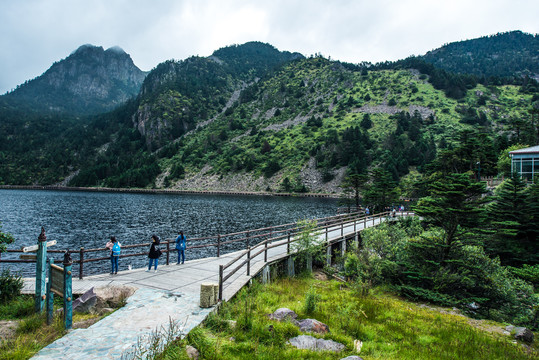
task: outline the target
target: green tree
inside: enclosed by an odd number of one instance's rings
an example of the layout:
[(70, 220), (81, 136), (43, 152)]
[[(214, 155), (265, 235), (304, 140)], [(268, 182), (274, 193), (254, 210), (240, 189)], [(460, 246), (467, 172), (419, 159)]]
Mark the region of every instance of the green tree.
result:
[(449, 174), (439, 178), (431, 184), (429, 189), (430, 195), (419, 200), (414, 209), (417, 215), (421, 216), (427, 224), (441, 228), (443, 231), (442, 242), (443, 252), (442, 263), (447, 259), (449, 254), (454, 247), (458, 245), (462, 245), (463, 237), (470, 230), (474, 229), (478, 226), (483, 223), (485, 215), (484, 205), (487, 199), (483, 196), (486, 192), (485, 184), (480, 182), (473, 181), (469, 172), (462, 174)]
[(384, 211), (383, 210), (394, 203), (400, 198), (396, 184), (393, 180), (391, 174), (386, 170), (379, 168), (375, 168), (369, 172), (369, 181), (363, 190), (363, 202), (372, 208), (372, 213)]
[(365, 175), (355, 174), (351, 174), (345, 177), (341, 185), (342, 190), (343, 188), (344, 195), (348, 198), (352, 197), (355, 204), (356, 208), (359, 208), (360, 204), (360, 198), (361, 192), (365, 185), (367, 181), (367, 177)]
[(522, 227), (522, 223), (525, 219), (526, 203), (525, 185), (519, 176), (514, 175), (502, 183), (497, 189), (497, 193), (495, 199), (487, 208), (488, 215), (492, 233), (491, 239), (485, 243), (485, 247), (488, 253), (495, 256), (499, 256), (503, 265), (513, 264), (526, 255), (522, 246), (519, 240), (525, 237)]

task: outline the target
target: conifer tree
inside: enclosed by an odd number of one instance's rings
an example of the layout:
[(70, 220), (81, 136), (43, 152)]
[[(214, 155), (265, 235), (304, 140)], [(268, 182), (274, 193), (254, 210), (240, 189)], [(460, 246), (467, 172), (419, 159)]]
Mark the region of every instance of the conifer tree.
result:
[(417, 215), (423, 217), (426, 223), (434, 226), (439, 227), (443, 230), (442, 242), (443, 244), (442, 263), (447, 259), (449, 254), (453, 248), (463, 241), (462, 235), (482, 224), (484, 219), (484, 210), (483, 205), (488, 200), (482, 196), (486, 193), (485, 184), (473, 181), (470, 173), (462, 174), (449, 174), (442, 177), (432, 183), (429, 188), (430, 195), (419, 200), (414, 209)]
[(524, 238), (522, 223), (525, 218), (526, 202), (525, 185), (519, 176), (514, 175), (499, 186), (495, 200), (488, 207), (489, 220), (492, 230), (492, 238), (485, 243), (485, 247), (490, 255), (500, 256), (502, 264), (513, 263), (522, 256), (522, 247), (519, 243), (519, 238)]

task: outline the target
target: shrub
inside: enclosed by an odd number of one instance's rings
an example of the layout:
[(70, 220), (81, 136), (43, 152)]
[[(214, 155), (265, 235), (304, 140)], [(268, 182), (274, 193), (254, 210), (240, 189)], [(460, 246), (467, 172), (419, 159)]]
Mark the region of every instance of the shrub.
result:
[(316, 310), (317, 304), (321, 297), (317, 294), (315, 289), (311, 286), (306, 294), (304, 306), (304, 309), (303, 309), (306, 314), (313, 314)]
[(7, 269), (1, 273), (0, 278), (0, 303), (5, 303), (19, 296), (23, 286), (23, 281), (20, 275), (16, 274), (13, 274)]

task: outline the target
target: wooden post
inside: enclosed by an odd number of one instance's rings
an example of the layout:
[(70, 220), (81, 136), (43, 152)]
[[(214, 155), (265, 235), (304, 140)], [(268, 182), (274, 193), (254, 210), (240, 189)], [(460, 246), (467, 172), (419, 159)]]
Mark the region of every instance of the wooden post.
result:
[(287, 267), (288, 269), (288, 275), (289, 277), (293, 277), (295, 276), (294, 261), (294, 260), (292, 256), (289, 256), (287, 261), (288, 265)]
[(250, 261), (251, 257), (250, 256), (251, 252), (250, 248), (248, 248), (247, 255), (247, 276), (250, 276)]
[(330, 243), (327, 247), (326, 254), (326, 262), (327, 266), (331, 266), (331, 246)]
[[(51, 290), (51, 285), (52, 281), (50, 279), (47, 283), (47, 301), (46, 305), (47, 317), (47, 325), (48, 325), (52, 324), (53, 316), (53, 308), (54, 294)], [(52, 272), (51, 268), (54, 261), (53, 259), (48, 259), (49, 277)]]
[(291, 239), (290, 231), (288, 232), (287, 243), (287, 254), (290, 254), (290, 237)]
[(249, 236), (250, 232), (248, 231), (246, 234), (246, 249), (248, 249), (250, 245)]
[(35, 293), (35, 311), (38, 313), (42, 312), (43, 308), (45, 304), (46, 294), (46, 261), (47, 245), (45, 231), (42, 226), (41, 232), (38, 238), (38, 246), (36, 262), (36, 270)]
[[(166, 265), (169, 265), (170, 251), (170, 243), (167, 239), (166, 246), (167, 253), (166, 256)], [(179, 259), (178, 257), (178, 261), (179, 263)]]
[(325, 234), (325, 238), (327, 244), (328, 241), (328, 226), (326, 223)]
[(262, 283), (264, 284), (268, 284), (270, 281), (270, 266), (266, 264), (263, 269), (262, 274)]
[(64, 293), (63, 297), (64, 305), (64, 321), (66, 330), (71, 329), (72, 325), (72, 271), (72, 261), (68, 250), (64, 256), (64, 262), (63, 260), (64, 270), (63, 274), (64, 276)]
[[(220, 257), (220, 248), (221, 236), (219, 233), (217, 240), (217, 257)], [(220, 297), (219, 300), (221, 300)]]
[(83, 278), (83, 273), (84, 255), (84, 247), (80, 247), (79, 256), (79, 279), (82, 280)]
[(223, 297), (222, 298), (223, 280), (224, 265), (219, 265), (219, 293), (218, 300), (221, 301), (222, 301)]
[(346, 252), (346, 238), (343, 236), (341, 243), (341, 255), (343, 258)]
[(265, 245), (264, 260), (264, 262), (267, 262), (267, 255), (268, 241), (270, 240), (266, 240)]
[(306, 266), (308, 273), (312, 273), (312, 265), (313, 261), (312, 254), (307, 254), (306, 259)]
[(344, 226), (344, 219), (341, 219), (341, 236), (343, 236)]

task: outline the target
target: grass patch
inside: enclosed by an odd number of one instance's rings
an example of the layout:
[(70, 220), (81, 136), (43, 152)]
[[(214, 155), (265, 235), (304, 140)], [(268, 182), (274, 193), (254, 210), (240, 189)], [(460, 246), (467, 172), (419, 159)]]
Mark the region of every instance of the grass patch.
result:
[[(513, 344), (511, 338), (482, 331), (470, 325), (466, 317), (442, 313), (398, 298), (377, 288), (368, 295), (359, 295), (354, 289), (336, 281), (322, 281), (311, 278), (298, 279), (283, 279), (266, 286), (256, 284), (241, 291), (233, 301), (223, 304), (218, 314), (211, 315), (203, 325), (194, 329), (185, 339), (175, 341), (156, 359), (186, 359), (185, 347), (190, 344), (199, 350), (203, 359), (338, 359), (357, 354), (354, 349), (354, 340), (360, 340), (364, 343), (359, 355), (366, 359), (535, 359), (539, 354), (535, 348), (527, 349), (519, 344)], [(282, 323), (270, 320), (265, 316), (281, 307), (286, 307), (296, 312), (300, 319), (314, 318), (327, 324), (331, 330), (324, 338), (343, 343), (347, 348), (341, 353), (317, 352), (296, 349), (287, 344), (288, 339), (301, 334), (296, 326), (288, 322)], [(312, 301), (312, 293), (317, 295), (316, 307), (307, 306), (306, 302)], [(231, 326), (227, 320), (237, 320), (236, 326)]]
[[(25, 295), (20, 295), (8, 303), (0, 304), (0, 320), (19, 320), (17, 327), (13, 335), (4, 341), (0, 343), (0, 360), (5, 360), (28, 359), (33, 356), (40, 350), (65, 334), (63, 317), (55, 311), (53, 322), (50, 326), (46, 324), (46, 311), (40, 314), (34, 313), (34, 300), (33, 296)], [(104, 317), (96, 315), (73, 313), (73, 323), (83, 322), (92, 319), (98, 319)], [(55, 297), (55, 310), (61, 308), (63, 300), (59, 297)]]

